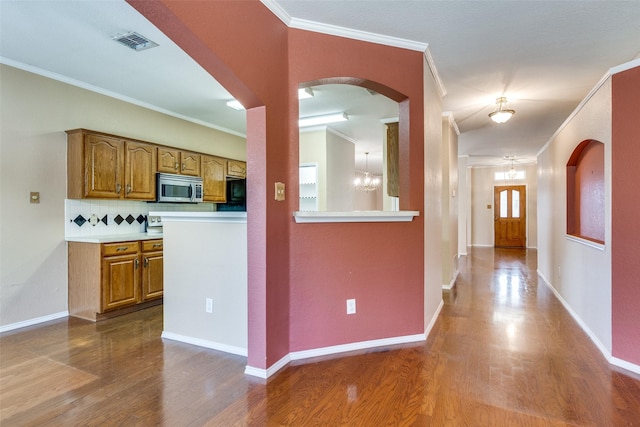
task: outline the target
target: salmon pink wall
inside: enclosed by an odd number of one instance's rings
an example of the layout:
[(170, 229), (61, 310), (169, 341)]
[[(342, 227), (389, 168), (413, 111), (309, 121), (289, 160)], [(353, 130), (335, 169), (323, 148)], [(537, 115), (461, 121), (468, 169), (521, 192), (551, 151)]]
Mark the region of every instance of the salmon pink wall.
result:
[(612, 80), (612, 238), (611, 246), (612, 264), (612, 356), (640, 366), (640, 264), (637, 259), (640, 252), (640, 222), (638, 216), (640, 209), (640, 201), (638, 197), (638, 185), (640, 181), (640, 120), (640, 66), (613, 75)]
[[(367, 223), (291, 224), (290, 236), (291, 336), (291, 351), (299, 351), (363, 341), (423, 333), (423, 292), (424, 282), (423, 215), (408, 223)], [(401, 103), (400, 197), (401, 209), (422, 211), (424, 201), (422, 180), (423, 172), (423, 52), (413, 51), (299, 30), (291, 30), (289, 39), (291, 92), (296, 91), (298, 84), (349, 81), (378, 91)], [(297, 133), (290, 148), (292, 176), (297, 173)], [(346, 299), (355, 298), (357, 311), (355, 315), (346, 315)], [(298, 117), (297, 108), (292, 108), (291, 121)], [(291, 197), (297, 197), (297, 192), (292, 188)]]
[(289, 123), (291, 98), (286, 96), (289, 86), (287, 80), (287, 27), (258, 1), (152, 1), (130, 0), (129, 3), (173, 40), (217, 80), (247, 108), (248, 217), (249, 317), (248, 366), (264, 370), (289, 353), (289, 277), (289, 245), (288, 226), (293, 206), (290, 201), (276, 202), (272, 194), (275, 181), (291, 184), (288, 158), (290, 127), (296, 126), (296, 121)]
[[(129, 0), (131, 4), (184, 49), (247, 107), (249, 316), (248, 365), (262, 370), (273, 365), (292, 351), (423, 332), (424, 232), (423, 215), (408, 223), (327, 224), (295, 224), (292, 215), (298, 208), (298, 112), (297, 89), (299, 83), (324, 79), (351, 78), (400, 102), (400, 181), (401, 209), (423, 211), (424, 114), (423, 103), (423, 53), (287, 28), (258, 1), (151, 1)], [(273, 201), (273, 186), (276, 181), (285, 182), (287, 201)], [(357, 315), (346, 316), (346, 298), (357, 298)]]

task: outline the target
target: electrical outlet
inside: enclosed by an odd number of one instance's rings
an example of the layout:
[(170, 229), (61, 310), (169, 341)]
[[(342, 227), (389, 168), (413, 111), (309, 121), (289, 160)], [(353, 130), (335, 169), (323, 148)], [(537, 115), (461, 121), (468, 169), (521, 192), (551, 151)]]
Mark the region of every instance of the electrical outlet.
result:
[(347, 310), (347, 314), (355, 314), (356, 312), (356, 300), (354, 299), (347, 299), (346, 302)]
[(206, 312), (209, 313), (213, 313), (213, 300), (210, 298), (206, 298)]

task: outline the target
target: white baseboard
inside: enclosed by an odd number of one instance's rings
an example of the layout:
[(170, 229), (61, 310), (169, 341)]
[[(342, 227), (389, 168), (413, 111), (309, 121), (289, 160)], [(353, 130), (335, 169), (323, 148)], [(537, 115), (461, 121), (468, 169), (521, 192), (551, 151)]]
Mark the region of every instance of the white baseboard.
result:
[(212, 349), (224, 352), (241, 356), (247, 356), (247, 349), (242, 347), (232, 346), (207, 340), (200, 339), (164, 331), (163, 331), (160, 337), (167, 339), (186, 343), (198, 346)]
[(419, 334), (379, 339), (326, 347), (300, 351), (291, 352), (267, 369), (256, 368), (247, 365), (245, 369), (245, 374), (254, 376), (265, 379), (274, 374), (285, 366), (291, 361), (296, 360), (302, 360), (315, 357), (331, 355), (352, 351), (402, 344), (425, 341), (432, 329), (444, 305), (441, 299), (439, 305), (423, 334)]
[(426, 328), (424, 333), (425, 339), (426, 340), (430, 334), (432, 329), (435, 324), (444, 305), (444, 302), (441, 298), (439, 305)]
[(481, 247), (494, 248), (494, 245), (490, 244), (489, 245), (487, 244), (472, 244), (471, 247)]
[(396, 337), (364, 341), (333, 346), (300, 351), (290, 353), (291, 360), (299, 360), (321, 356), (337, 354), (351, 351), (367, 349), (392, 345), (423, 341), (426, 339), (424, 334), (413, 335)]
[(455, 285), (455, 281), (456, 281), (459, 274), (459, 270), (456, 270), (456, 271), (453, 277), (449, 283), (450, 284), (443, 284), (442, 287), (445, 290), (451, 290)]
[(640, 374), (640, 365), (636, 365), (632, 363), (626, 361), (612, 356), (609, 362), (614, 365), (637, 374)]
[(0, 333), (1, 333), (42, 323), (66, 317), (69, 315), (68, 310), (63, 312), (55, 313), (48, 315), (19, 322), (2, 326), (0, 326)]
[(546, 285), (553, 293), (567, 311), (573, 318), (596, 346), (608, 362), (611, 363), (612, 359), (611, 353), (601, 342), (581, 318), (573, 309), (553, 286), (543, 273), (538, 268), (537, 273)]
[(266, 369), (252, 367), (247, 365), (245, 368), (245, 374), (253, 376), (264, 379), (268, 378), (277, 372), (288, 364), (291, 360), (290, 355), (288, 354), (277, 362), (268, 368)]

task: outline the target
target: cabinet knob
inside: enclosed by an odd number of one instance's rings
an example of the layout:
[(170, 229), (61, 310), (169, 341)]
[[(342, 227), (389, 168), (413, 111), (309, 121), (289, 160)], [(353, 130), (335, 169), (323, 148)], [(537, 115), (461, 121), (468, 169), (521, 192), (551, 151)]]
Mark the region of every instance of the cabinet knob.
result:
[(177, 162), (175, 162), (174, 169), (177, 170), (178, 170), (179, 166), (179, 163)]
[(185, 169), (185, 163), (182, 163), (182, 171), (186, 170)]
[(134, 262), (135, 268), (136, 269), (138, 269), (139, 265), (139, 259), (136, 258)]
[(131, 193), (131, 185), (129, 184), (127, 184), (126, 189), (126, 193), (127, 195)]
[(143, 267), (146, 267), (144, 268), (148, 267), (149, 263), (149, 261), (147, 257), (144, 257), (144, 260)]
[(119, 194), (120, 194), (121, 190), (121, 186), (118, 182), (116, 185), (116, 193)]

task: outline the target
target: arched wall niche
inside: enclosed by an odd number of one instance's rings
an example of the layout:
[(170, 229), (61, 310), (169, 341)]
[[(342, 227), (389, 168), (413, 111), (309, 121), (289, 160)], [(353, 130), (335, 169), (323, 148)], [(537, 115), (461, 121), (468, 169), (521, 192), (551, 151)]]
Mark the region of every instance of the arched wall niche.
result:
[(588, 139), (578, 144), (572, 153), (567, 163), (566, 169), (567, 185), (567, 234), (573, 236), (604, 244), (605, 236), (605, 193), (604, 170), (604, 144), (596, 140)]

